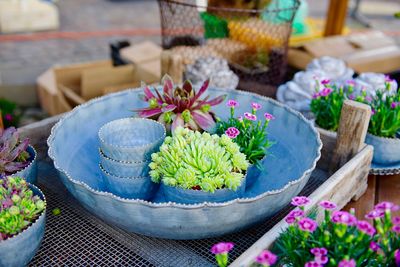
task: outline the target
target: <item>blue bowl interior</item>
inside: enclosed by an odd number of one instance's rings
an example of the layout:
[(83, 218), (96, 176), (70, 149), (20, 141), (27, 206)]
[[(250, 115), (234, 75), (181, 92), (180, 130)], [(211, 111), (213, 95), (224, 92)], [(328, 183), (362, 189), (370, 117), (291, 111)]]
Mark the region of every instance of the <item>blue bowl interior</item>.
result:
[[(227, 99), (235, 99), (241, 104), (236, 110), (236, 117), (251, 110), (251, 103), (256, 102), (262, 105), (262, 109), (256, 114), (261, 118), (266, 111), (272, 114), (277, 118), (270, 122), (268, 129), (269, 139), (276, 143), (269, 150), (270, 154), (264, 161), (264, 169), (260, 177), (250, 188), (246, 188), (245, 197), (253, 197), (270, 190), (280, 189), (290, 182), (299, 179), (305, 171), (312, 167), (315, 159), (318, 155), (319, 140), (315, 136), (315, 130), (308, 124), (299, 118), (295, 113), (289, 112), (277, 102), (256, 95), (232, 91), (226, 92), (211, 88), (207, 91), (211, 97), (225, 93), (229, 93)], [(98, 131), (104, 124), (113, 120), (130, 117), (136, 115), (130, 111), (133, 109), (146, 107), (147, 103), (138, 98), (142, 90), (131, 90), (106, 98), (106, 101), (96, 102), (90, 102), (92, 106), (73, 113), (73, 117), (63, 121), (63, 127), (58, 129), (53, 144), (53, 153), (59, 167), (64, 170), (75, 180), (83, 182), (95, 190), (106, 191), (105, 185), (98, 165), (99, 161), (98, 147), (99, 147)], [(226, 119), (229, 115), (229, 110), (224, 103), (212, 108), (218, 117)], [(157, 193), (154, 197), (153, 202), (165, 202), (162, 194)]]
[(110, 122), (104, 125), (100, 130), (99, 135), (108, 145), (120, 147), (129, 147), (133, 148), (148, 145), (154, 143), (161, 139), (164, 135), (164, 129), (162, 125), (154, 121), (146, 119), (129, 119), (125, 120), (118, 120)]

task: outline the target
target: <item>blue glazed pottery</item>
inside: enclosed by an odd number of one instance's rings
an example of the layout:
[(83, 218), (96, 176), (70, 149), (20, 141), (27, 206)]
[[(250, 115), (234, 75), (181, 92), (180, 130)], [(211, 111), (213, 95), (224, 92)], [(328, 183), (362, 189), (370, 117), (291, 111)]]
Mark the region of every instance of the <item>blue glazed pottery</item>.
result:
[[(320, 157), (321, 143), (318, 133), (312, 124), (299, 113), (271, 99), (251, 93), (235, 90), (229, 91), (213, 88), (207, 91), (211, 98), (227, 93), (227, 99), (234, 99), (241, 104), (236, 110), (237, 115), (251, 110), (251, 103), (256, 102), (263, 105), (257, 114), (271, 113), (277, 118), (269, 123), (268, 136), (274, 144), (269, 150), (269, 155), (263, 163), (264, 171), (251, 187), (247, 187), (243, 197), (221, 203), (180, 204), (166, 201), (161, 190), (157, 191), (149, 201), (122, 198), (109, 192), (98, 165), (100, 158), (98, 151), (99, 144), (98, 131), (107, 122), (132, 116), (131, 109), (147, 107), (147, 103), (140, 99), (141, 90), (136, 89), (120, 92), (95, 99), (77, 107), (65, 115), (53, 128), (48, 141), (49, 153), (64, 185), (81, 204), (91, 212), (110, 224), (120, 227), (127, 231), (155, 237), (175, 239), (198, 239), (219, 236), (238, 231), (265, 220), (284, 207), (299, 193), (306, 184)], [(224, 103), (212, 108), (216, 115), (222, 119), (230, 118), (229, 110)]]
[(104, 155), (104, 154), (100, 149), (100, 163), (104, 169), (106, 171), (111, 174), (115, 176), (124, 177), (145, 177), (149, 176), (149, 169), (150, 171), (149, 165), (150, 161), (134, 162), (123, 161), (119, 161), (111, 159)]
[(256, 166), (258, 165), (252, 164), (250, 165), (247, 171), (246, 182), (246, 188), (250, 188), (260, 176), (264, 170), (263, 168), (263, 163), (266, 158), (266, 156), (264, 156), (260, 161), (262, 165), (262, 166), (258, 167)]
[[(42, 240), (44, 235), (45, 229), (46, 212), (44, 210), (37, 220), (31, 225), (20, 233), (6, 240), (0, 242), (0, 267), (22, 267), (27, 265), (35, 255), (40, 246)], [(44, 201), (46, 201), (44, 196), (40, 189), (35, 186), (30, 184), (29, 187), (33, 191), (34, 195), (38, 195)]]
[(27, 182), (32, 184), (36, 184), (37, 180), (37, 154), (35, 150), (32, 146), (28, 146), (27, 151), (28, 152), (30, 156), (29, 160), (30, 164), (22, 170), (17, 172), (16, 173), (11, 175), (11, 176), (24, 178)]
[(368, 133), (366, 137), (366, 143), (372, 145), (374, 148), (373, 160), (371, 161), (375, 164), (384, 165), (392, 165), (400, 162), (400, 138), (391, 138), (379, 137)]
[(100, 139), (101, 149), (106, 156), (112, 159), (122, 161), (143, 161), (150, 160), (152, 153), (156, 152), (165, 139), (166, 133), (166, 129), (162, 124), (150, 119), (134, 118), (126, 118), (124, 119), (114, 120), (101, 127), (98, 133), (99, 139)]
[(115, 176), (109, 173), (100, 165), (100, 168), (103, 174), (103, 177), (108, 191), (120, 197), (128, 199), (140, 199), (147, 200), (154, 196), (155, 193), (158, 189), (159, 185), (152, 182), (150, 176), (144, 177), (121, 177)]
[(213, 202), (217, 203), (224, 202), (243, 197), (245, 191), (246, 185), (246, 177), (244, 177), (240, 186), (235, 191), (228, 189), (219, 189), (214, 192), (207, 192), (200, 190), (185, 189), (180, 187), (175, 187), (166, 185), (161, 182), (160, 190), (162, 190), (166, 201), (178, 203), (189, 204), (194, 204), (206, 202)]

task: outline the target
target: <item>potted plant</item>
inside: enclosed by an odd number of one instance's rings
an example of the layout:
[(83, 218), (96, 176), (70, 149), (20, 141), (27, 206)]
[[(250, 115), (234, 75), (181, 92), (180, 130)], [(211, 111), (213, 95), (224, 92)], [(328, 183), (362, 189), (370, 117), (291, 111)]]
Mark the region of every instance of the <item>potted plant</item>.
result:
[(150, 175), (155, 183), (160, 183), (167, 201), (172, 201), (178, 203), (191, 204), (203, 202), (222, 202), (241, 197), (245, 189), (245, 181), (246, 171), (249, 164), (246, 158), (245, 154), (241, 153), (239, 146), (232, 141), (227, 135), (211, 135), (206, 132), (201, 133), (197, 131), (193, 131), (186, 128), (178, 127), (174, 132), (172, 137), (167, 137), (160, 148), (160, 152), (152, 154), (152, 161), (149, 166), (151, 167)]
[(23, 179), (19, 177), (9, 177), (0, 178), (0, 266), (12, 266), (10, 267), (26, 266), (34, 256), (39, 247), (44, 234), (45, 224), (45, 217), (46, 201), (42, 192), (36, 187), (28, 183)]
[(172, 79), (167, 75), (165, 75), (162, 80), (163, 88), (162, 94), (156, 88), (152, 91), (149, 86), (143, 85), (144, 94), (143, 99), (148, 102), (149, 107), (136, 110), (141, 118), (149, 118), (157, 120), (161, 123), (164, 124), (168, 132), (173, 131), (180, 126), (189, 128), (193, 130), (205, 130), (213, 128), (215, 125), (215, 115), (210, 109), (211, 107), (219, 104), (224, 101), (226, 95), (219, 96), (213, 99), (209, 99), (209, 96), (201, 98), (207, 90), (209, 85), (210, 81), (206, 80), (197, 93), (189, 80), (185, 81), (182, 86), (174, 86)]
[(387, 77), (384, 89), (374, 91), (373, 95), (368, 95), (366, 90), (361, 90), (359, 94), (354, 93), (354, 83), (349, 81), (347, 89), (330, 85), (329, 80), (323, 81), (324, 87), (323, 89), (315, 93), (311, 102), (311, 110), (315, 116), (315, 121), (318, 126), (324, 129), (332, 131), (337, 131), (339, 124), (342, 106), (345, 99), (349, 99), (370, 105), (372, 111), (366, 142), (374, 146), (374, 150), (373, 163), (384, 165), (396, 164), (400, 162), (400, 140), (397, 135), (400, 129), (400, 93), (390, 94), (392, 84), (391, 79)]
[(32, 183), (36, 182), (37, 175), (37, 171), (36, 152), (34, 148), (29, 145), (29, 139), (25, 138), (24, 140), (20, 140), (18, 131), (13, 127), (11, 127), (4, 130), (0, 128), (0, 178), (11, 175), (14, 176), (23, 177), (27, 182)]
[(246, 186), (251, 186), (259, 176), (263, 168), (263, 162), (268, 152), (268, 148), (273, 144), (268, 140), (266, 130), (270, 121), (274, 119), (273, 115), (267, 112), (264, 113), (264, 119), (258, 120), (256, 112), (263, 107), (257, 103), (251, 103), (252, 112), (245, 112), (243, 116), (235, 117), (235, 108), (240, 104), (236, 101), (232, 99), (227, 102), (227, 105), (230, 109), (230, 117), (226, 120), (219, 120), (216, 127), (217, 134), (221, 135), (225, 134), (233, 140), (240, 148), (240, 152), (244, 153), (251, 164), (247, 171)]

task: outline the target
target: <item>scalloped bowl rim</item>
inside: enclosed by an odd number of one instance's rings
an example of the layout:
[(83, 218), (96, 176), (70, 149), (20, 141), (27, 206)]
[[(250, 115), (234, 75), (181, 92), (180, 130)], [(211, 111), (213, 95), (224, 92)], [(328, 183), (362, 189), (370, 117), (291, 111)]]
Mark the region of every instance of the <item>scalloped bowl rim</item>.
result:
[[(111, 193), (103, 191), (99, 191), (92, 188), (84, 182), (73, 179), (69, 173), (60, 167), (54, 154), (52, 145), (56, 132), (62, 125), (64, 121), (74, 115), (74, 113), (97, 103), (113, 97), (122, 95), (137, 91), (140, 88), (134, 88), (92, 99), (87, 102), (76, 107), (67, 113), (52, 127), (50, 137), (46, 140), (49, 148), (48, 153), (49, 157), (53, 160), (55, 168), (66, 176), (68, 180), (76, 185), (80, 186), (97, 195), (109, 197), (124, 203), (136, 203), (153, 208), (160, 208), (173, 207), (187, 209), (201, 209), (207, 207), (219, 207), (232, 205), (234, 203), (250, 203), (266, 197), (266, 196), (278, 194), (297, 184), (310, 175), (315, 168), (317, 163), (321, 156), (321, 152), (322, 144), (319, 133), (313, 125), (311, 121), (307, 120), (300, 112), (294, 110), (275, 100), (258, 94), (239, 90), (236, 91), (240, 94), (251, 96), (255, 96), (282, 108), (291, 113), (308, 125), (317, 138), (317, 144), (316, 155), (313, 162), (309, 168), (304, 171), (300, 178), (290, 181), (281, 188), (276, 190), (270, 190), (251, 198), (239, 198), (225, 202), (218, 203), (212, 202), (206, 202), (195, 204), (186, 204), (171, 202), (156, 203), (140, 199), (130, 199), (119, 197)], [(210, 90), (218, 90), (219, 88), (214, 87)]]

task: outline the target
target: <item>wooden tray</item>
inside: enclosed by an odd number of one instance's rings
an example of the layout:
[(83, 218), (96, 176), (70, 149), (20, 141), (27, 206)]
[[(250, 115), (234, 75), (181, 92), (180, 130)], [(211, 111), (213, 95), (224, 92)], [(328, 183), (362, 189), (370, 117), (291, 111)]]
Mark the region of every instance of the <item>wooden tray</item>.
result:
[[(366, 192), (368, 185), (368, 176), (372, 159), (373, 151), (373, 147), (364, 143), (370, 116), (370, 108), (366, 105), (350, 101), (346, 101), (342, 110), (343, 115), (341, 119), (337, 137), (335, 133), (320, 129), (319, 130), (323, 144), (322, 155), (317, 167), (328, 172), (332, 175), (323, 183), (309, 196), (312, 203), (305, 208), (306, 213), (316, 209), (317, 213), (317, 220), (321, 220), (323, 215), (322, 209), (318, 207), (318, 203), (323, 200), (327, 200), (337, 203), (339, 210), (352, 200), (357, 200)], [(230, 266), (234, 267), (241, 266), (249, 266), (261, 251), (272, 247), (275, 241), (279, 236), (289, 225), (282, 219), (249, 248), (237, 258)]]

